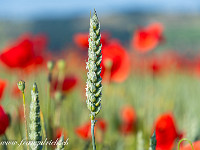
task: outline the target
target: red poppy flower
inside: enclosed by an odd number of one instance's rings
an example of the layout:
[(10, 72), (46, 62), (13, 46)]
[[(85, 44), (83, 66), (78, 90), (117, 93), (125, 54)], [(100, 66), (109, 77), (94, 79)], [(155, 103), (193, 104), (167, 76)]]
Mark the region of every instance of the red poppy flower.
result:
[(31, 65), (37, 65), (42, 63), (43, 61), (43, 49), (46, 49), (43, 47), (46, 47), (46, 40), (44, 36), (39, 36), (33, 37), (29, 35), (21, 36), (16, 42), (7, 48), (3, 50), (3, 51), (0, 55), (0, 59), (3, 64), (9, 68), (25, 68)]
[(166, 113), (168, 114), (164, 114), (158, 117), (155, 123), (156, 139), (157, 141), (156, 150), (172, 150), (173, 146), (174, 146), (174, 142), (176, 138), (180, 138), (181, 136), (181, 135), (177, 133), (177, 131), (173, 115), (170, 113)]
[[(63, 92), (68, 92), (73, 89), (76, 85), (78, 81), (78, 79), (76, 77), (72, 76), (66, 76), (61, 84), (60, 82), (59, 84), (58, 80), (53, 81), (52, 83), (53, 85), (52, 84), (53, 90), (54, 91), (59, 90), (61, 90), (57, 88), (60, 86), (61, 86), (62, 93)], [(59, 85), (60, 84), (62, 85)]]
[(122, 108), (121, 113), (121, 118), (122, 122), (127, 123), (135, 123), (136, 121), (136, 114), (134, 108), (131, 106), (126, 106)]
[(7, 84), (7, 82), (3, 80), (0, 79), (0, 101), (2, 99), (5, 88)]
[(65, 129), (61, 128), (57, 128), (55, 133), (54, 138), (55, 140), (58, 139), (63, 135), (65, 140), (67, 137), (67, 131)]
[(88, 122), (83, 125), (75, 129), (76, 134), (81, 138), (85, 140), (86, 140), (90, 139), (91, 135), (91, 122)]
[(153, 58), (150, 60), (148, 66), (149, 64), (149, 68), (151, 72), (155, 75), (159, 74), (162, 70), (165, 64), (163, 63), (165, 63), (164, 60), (162, 60), (158, 58), (154, 58), (156, 57)]
[[(78, 33), (74, 35), (73, 39), (75, 44), (79, 47), (83, 49), (86, 49), (87, 50), (89, 46), (88, 37), (89, 37), (89, 33), (85, 32), (86, 33)], [(110, 36), (111, 35), (107, 32), (103, 32), (101, 35), (101, 41), (102, 45), (105, 45), (107, 43), (108, 39)]]
[[(81, 138), (85, 140), (87, 140), (91, 138), (91, 121), (88, 122), (79, 127), (75, 129), (76, 134)], [(98, 129), (102, 131), (103, 133), (105, 132), (107, 128), (107, 124), (105, 120), (101, 119), (97, 119), (97, 121), (95, 125), (94, 132), (95, 134), (96, 129)]]
[[(192, 144), (194, 148), (194, 150), (199, 150), (200, 148), (200, 141), (197, 141), (193, 143)], [(188, 144), (180, 148), (180, 150), (192, 150), (192, 148), (190, 144)]]
[(127, 106), (123, 107), (120, 114), (121, 116), (121, 120), (122, 122), (120, 126), (120, 132), (124, 134), (127, 134), (133, 132), (135, 128), (136, 118), (136, 114), (134, 108), (130, 106)]
[(103, 132), (105, 132), (107, 128), (107, 122), (103, 119), (97, 119), (96, 125), (98, 129), (99, 129)]
[(147, 52), (155, 48), (159, 43), (162, 39), (162, 36), (163, 28), (162, 24), (158, 23), (153, 23), (145, 28), (141, 28), (136, 30), (133, 36), (132, 44), (135, 49), (136, 50), (140, 52)]
[(128, 54), (126, 51), (119, 42), (118, 40), (112, 40), (110, 43), (102, 47), (102, 59), (101, 68), (102, 66), (101, 77), (105, 80), (110, 80), (116, 82), (123, 82), (128, 77), (130, 70), (130, 59)]
[(8, 116), (4, 111), (3, 107), (0, 105), (0, 135), (4, 134), (6, 130), (9, 125), (9, 117)]

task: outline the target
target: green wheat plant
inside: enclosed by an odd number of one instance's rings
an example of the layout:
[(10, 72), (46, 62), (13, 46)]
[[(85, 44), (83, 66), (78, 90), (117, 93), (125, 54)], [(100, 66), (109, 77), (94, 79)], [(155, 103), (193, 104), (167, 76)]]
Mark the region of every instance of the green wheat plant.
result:
[(155, 130), (150, 140), (150, 145), (149, 150), (156, 150), (156, 142), (157, 144), (156, 137), (156, 133)]
[(32, 142), (30, 146), (32, 150), (42, 150), (42, 145), (38, 144), (42, 141), (41, 131), (40, 116), (40, 107), (39, 103), (38, 90), (36, 82), (35, 84), (34, 82), (33, 87), (31, 93), (31, 98), (32, 96), (30, 107), (30, 123), (29, 125), (30, 129), (30, 133), (29, 135), (30, 139)]
[(59, 140), (57, 144), (57, 146), (55, 150), (64, 150), (64, 136), (62, 135)]
[(87, 100), (86, 99), (87, 106), (91, 113), (90, 115), (91, 121), (91, 132), (92, 138), (93, 150), (96, 150), (95, 139), (94, 133), (95, 119), (96, 115), (100, 112), (101, 107), (102, 87), (102, 83), (101, 85), (102, 79), (100, 75), (101, 71), (101, 67), (100, 66), (102, 58), (101, 50), (101, 46), (100, 37), (101, 39), (100, 32), (100, 26), (99, 19), (98, 19), (96, 11), (94, 9), (94, 14), (91, 19), (91, 15), (90, 17), (90, 21), (89, 38), (88, 59), (88, 60), (86, 64), (86, 69), (88, 69), (87, 78), (86, 92)]

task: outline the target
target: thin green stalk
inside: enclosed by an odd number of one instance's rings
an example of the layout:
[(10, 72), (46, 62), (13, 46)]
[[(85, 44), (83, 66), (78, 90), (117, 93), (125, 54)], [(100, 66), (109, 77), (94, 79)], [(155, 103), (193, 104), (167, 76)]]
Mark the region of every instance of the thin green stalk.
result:
[(186, 141), (191, 145), (192, 149), (193, 150), (194, 150), (194, 148), (191, 141), (186, 138), (184, 138), (180, 140), (178, 144), (178, 150), (180, 150), (180, 144), (184, 141)]
[[(26, 141), (28, 141), (28, 130), (27, 126), (26, 113), (25, 99), (25, 95), (23, 91), (22, 93), (23, 97), (23, 103), (24, 113), (25, 127), (26, 137)], [(27, 150), (29, 150), (29, 146), (27, 143)]]
[[(47, 138), (46, 133), (45, 126), (44, 117), (42, 111), (40, 109), (40, 116), (41, 120), (42, 130), (44, 136), (44, 140)], [(48, 145), (44, 146), (45, 148), (45, 150), (47, 150), (47, 146)]]
[[(25, 81), (21, 80), (17, 83), (19, 89), (22, 93), (23, 97), (23, 103), (24, 113), (25, 127), (26, 136), (26, 140), (28, 143), (28, 130), (27, 126), (26, 113), (25, 97), (24, 91), (25, 89)], [(27, 144), (27, 150), (29, 150), (29, 145)]]
[(48, 138), (51, 138), (51, 126), (50, 128), (51, 124), (51, 73), (49, 73), (49, 75), (48, 79), (49, 77), (48, 82), (48, 99), (47, 114), (48, 121), (47, 128), (48, 134)]
[(51, 107), (51, 94), (50, 96), (51, 92), (50, 94), (51, 86), (51, 85), (49, 81), (48, 82), (48, 109), (47, 107), (48, 111), (48, 119), (50, 117)]
[(91, 120), (91, 130), (92, 140), (93, 150), (96, 150), (95, 138), (94, 133), (95, 120)]

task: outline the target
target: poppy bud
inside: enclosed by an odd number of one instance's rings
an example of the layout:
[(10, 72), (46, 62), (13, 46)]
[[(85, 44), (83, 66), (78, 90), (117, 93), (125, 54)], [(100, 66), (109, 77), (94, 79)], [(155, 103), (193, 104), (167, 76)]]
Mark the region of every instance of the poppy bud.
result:
[(23, 92), (24, 92), (25, 88), (25, 81), (21, 80), (17, 83), (17, 84), (20, 91)]
[(47, 63), (47, 67), (50, 72), (52, 72), (52, 71), (54, 67), (54, 62), (52, 61), (48, 61)]
[(64, 70), (66, 66), (65, 61), (63, 59), (59, 59), (61, 60), (58, 60), (57, 64), (58, 68), (60, 71), (64, 71)]

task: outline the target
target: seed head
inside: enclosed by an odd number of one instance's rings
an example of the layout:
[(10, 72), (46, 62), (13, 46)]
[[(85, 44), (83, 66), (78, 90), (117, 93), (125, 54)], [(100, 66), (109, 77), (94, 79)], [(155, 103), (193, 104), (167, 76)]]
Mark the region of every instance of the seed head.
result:
[(52, 72), (52, 71), (54, 67), (54, 62), (52, 61), (48, 61), (47, 63), (47, 67), (50, 72)]
[(20, 91), (23, 92), (24, 92), (25, 88), (25, 81), (21, 80), (17, 83), (17, 84)]
[(88, 54), (88, 60), (86, 64), (86, 68), (88, 71), (87, 76), (87, 80), (86, 91), (87, 101), (86, 99), (87, 106), (91, 113), (90, 116), (91, 120), (94, 120), (96, 115), (100, 112), (101, 106), (102, 85), (101, 83), (102, 79), (100, 75), (101, 71), (101, 67), (100, 66), (102, 58), (101, 49), (102, 45), (101, 47), (100, 37), (101, 39), (100, 30), (100, 24), (97, 16), (96, 11), (94, 11), (94, 15), (90, 19), (89, 40), (88, 38), (89, 43)]

